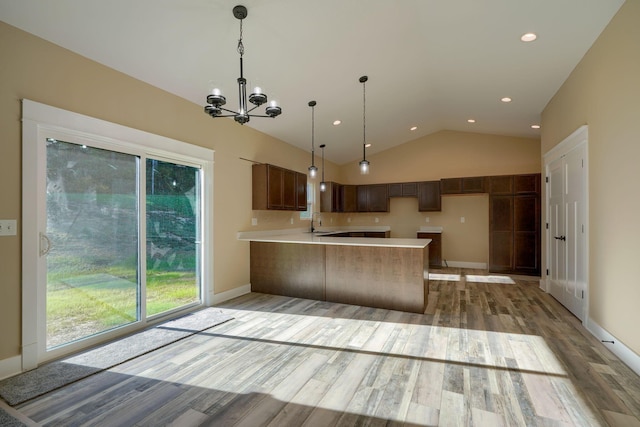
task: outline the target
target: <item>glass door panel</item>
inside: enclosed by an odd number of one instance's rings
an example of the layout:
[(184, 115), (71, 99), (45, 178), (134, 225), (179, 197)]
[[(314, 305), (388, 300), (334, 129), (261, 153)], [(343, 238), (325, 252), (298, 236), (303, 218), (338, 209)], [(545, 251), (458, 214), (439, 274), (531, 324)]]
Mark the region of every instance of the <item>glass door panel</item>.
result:
[(138, 189), (139, 157), (48, 138), (46, 148), (47, 164), (46, 201), (47, 221), (46, 236), (50, 243), (46, 264), (46, 349), (60, 346), (140, 320), (139, 228)]
[(151, 316), (201, 301), (200, 256), (200, 169), (193, 167), (152, 159), (146, 159), (146, 266), (146, 316)]

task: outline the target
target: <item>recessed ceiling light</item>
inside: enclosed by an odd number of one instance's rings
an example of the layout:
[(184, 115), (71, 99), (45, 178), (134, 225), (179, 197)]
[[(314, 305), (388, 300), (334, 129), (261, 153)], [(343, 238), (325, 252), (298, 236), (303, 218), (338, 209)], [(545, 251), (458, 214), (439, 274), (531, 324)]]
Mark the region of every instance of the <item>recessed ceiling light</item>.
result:
[(532, 126), (531, 124), (531, 128), (534, 129), (540, 129), (541, 126), (537, 124), (533, 124)]
[(413, 131), (417, 129), (417, 126), (414, 126), (409, 129), (412, 131)]
[(513, 100), (509, 97), (505, 97), (501, 98), (501, 101), (505, 103), (508, 103), (512, 101)]
[(522, 35), (520, 39), (524, 42), (529, 42), (533, 41), (537, 39), (537, 35), (534, 33), (526, 33)]
[(341, 124), (341, 120), (335, 120), (333, 123), (334, 126), (340, 125)]
[(365, 148), (367, 148), (371, 147), (372, 144), (370, 143), (366, 143), (365, 146)]
[(470, 123), (474, 123), (477, 121), (474, 119), (468, 119), (467, 122)]

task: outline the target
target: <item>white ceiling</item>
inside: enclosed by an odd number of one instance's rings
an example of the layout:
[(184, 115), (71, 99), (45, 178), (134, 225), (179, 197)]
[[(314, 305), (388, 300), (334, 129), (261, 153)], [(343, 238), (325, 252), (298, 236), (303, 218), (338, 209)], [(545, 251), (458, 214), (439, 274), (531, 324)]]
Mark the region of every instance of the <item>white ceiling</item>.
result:
[[(363, 130), (362, 75), (370, 76), (366, 86), (366, 140), (373, 145), (366, 153), (372, 154), (443, 129), (539, 138), (539, 132), (529, 126), (539, 123), (541, 111), (620, 7), (624, 0), (269, 0), (107, 0), (0, 0), (0, 20), (203, 106), (212, 80), (224, 89), (229, 109), (237, 108), (237, 82), (240, 58), (236, 51), (240, 22), (231, 14), (235, 4), (244, 4), (249, 14), (243, 22), (244, 73), (249, 83), (258, 81), (268, 95), (280, 103), (284, 113), (276, 119), (254, 118), (246, 125), (309, 151), (311, 143), (311, 100), (315, 100), (315, 145), (326, 144), (325, 158), (340, 164), (356, 160), (362, 155)], [(539, 38), (530, 44), (519, 41), (524, 32), (536, 32)], [(507, 105), (499, 100), (506, 95), (514, 100)], [(340, 126), (331, 125), (335, 119), (343, 120)], [(478, 120), (472, 125), (466, 122), (469, 117)]]

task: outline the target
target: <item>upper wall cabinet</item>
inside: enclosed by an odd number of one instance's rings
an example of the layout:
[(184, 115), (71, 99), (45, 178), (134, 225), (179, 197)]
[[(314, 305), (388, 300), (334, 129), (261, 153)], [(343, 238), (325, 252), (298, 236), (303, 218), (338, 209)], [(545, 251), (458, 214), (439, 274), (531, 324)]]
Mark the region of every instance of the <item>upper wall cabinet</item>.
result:
[(461, 194), (484, 193), (487, 191), (486, 187), (487, 177), (480, 177), (447, 178), (440, 181), (441, 185), (441, 194)]
[(426, 182), (421, 182), (417, 183), (418, 199), (418, 207), (420, 212), (429, 211), (441, 211), (441, 206), (440, 181), (428, 181)]
[(389, 212), (389, 207), (388, 184), (372, 184), (370, 185), (361, 185), (357, 186), (357, 212)]
[(404, 183), (394, 183), (388, 184), (388, 197), (416, 197), (418, 194), (418, 182), (406, 182)]
[(307, 198), (306, 189), (306, 175), (301, 173), (269, 164), (255, 164), (252, 168), (252, 210), (279, 210), (302, 211), (306, 210), (306, 202)]
[(343, 210), (342, 185), (335, 182), (330, 182), (326, 182), (326, 188), (324, 192), (320, 192), (320, 212), (342, 212)]

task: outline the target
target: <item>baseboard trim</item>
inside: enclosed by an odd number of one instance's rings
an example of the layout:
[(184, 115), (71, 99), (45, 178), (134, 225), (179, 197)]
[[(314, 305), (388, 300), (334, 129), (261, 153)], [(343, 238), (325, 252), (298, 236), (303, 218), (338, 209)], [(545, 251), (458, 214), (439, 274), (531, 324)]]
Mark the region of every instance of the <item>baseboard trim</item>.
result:
[(605, 346), (608, 349), (613, 353), (624, 363), (637, 374), (640, 375), (640, 356), (623, 344), (623, 343), (594, 321), (592, 319), (588, 318), (584, 325), (588, 331), (602, 342)]
[(241, 296), (247, 294), (251, 292), (251, 284), (245, 285), (240, 287), (214, 294), (212, 301), (213, 305), (221, 303)]
[(442, 266), (445, 267), (470, 268), (468, 269), (487, 269), (487, 264), (485, 263), (479, 263), (459, 261), (448, 261), (448, 260), (442, 262)]
[(16, 375), (22, 372), (22, 356), (18, 355), (7, 359), (0, 360), (0, 380)]

